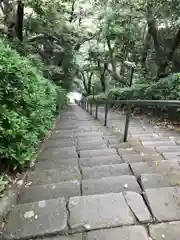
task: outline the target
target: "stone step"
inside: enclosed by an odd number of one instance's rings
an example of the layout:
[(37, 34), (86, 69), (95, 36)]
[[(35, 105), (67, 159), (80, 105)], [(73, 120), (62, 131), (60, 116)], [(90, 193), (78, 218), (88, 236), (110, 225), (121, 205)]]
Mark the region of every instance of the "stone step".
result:
[[(126, 240), (150, 240), (150, 238), (149, 238), (146, 230), (145, 227), (141, 226), (124, 226), (126, 227), (108, 229), (92, 231), (87, 233), (87, 238), (84, 240), (111, 240), (109, 239), (116, 240), (121, 240), (119, 239)], [(64, 240), (66, 239), (61, 239)], [(59, 240), (61, 240), (60, 238)], [(80, 238), (79, 240), (81, 240)]]
[(179, 221), (180, 219), (180, 206), (179, 208), (180, 202), (180, 188), (178, 187), (165, 187), (161, 188), (158, 188), (146, 189), (145, 193), (147, 200), (148, 204), (150, 207), (153, 214), (155, 218), (158, 222), (171, 221)]
[(143, 153), (132, 153), (128, 152), (130, 153), (125, 152), (127, 153), (122, 153), (121, 155), (123, 160), (125, 161), (123, 162), (130, 163), (137, 162), (150, 161), (157, 160), (159, 161), (164, 160), (162, 156), (158, 153), (153, 152), (151, 153), (141, 152)]
[(117, 193), (127, 191), (127, 190), (136, 192), (141, 193), (141, 189), (134, 176), (126, 175), (122, 175), (124, 176), (118, 176), (106, 178), (94, 179), (82, 180), (82, 191), (83, 195), (103, 194), (110, 193)]
[(88, 150), (80, 151), (80, 158), (88, 159), (94, 157), (110, 156), (115, 155), (117, 154), (115, 149), (98, 149), (94, 150)]
[(87, 131), (85, 132), (77, 132), (76, 134), (78, 138), (81, 137), (79, 138), (86, 137), (84, 138), (93, 137), (102, 137), (103, 136), (102, 132), (92, 131), (88, 131), (90, 132)]
[(166, 151), (166, 153), (171, 152), (179, 152), (180, 155), (180, 146), (159, 146), (161, 147), (156, 147), (156, 150), (161, 153), (165, 153)]
[(175, 159), (179, 159), (180, 161), (180, 151), (178, 152), (165, 152), (162, 154), (165, 159), (169, 159), (170, 160)]
[(90, 179), (106, 178), (108, 177), (124, 175), (129, 175), (131, 174), (130, 169), (128, 164), (124, 163), (120, 164), (106, 165), (99, 166), (89, 167), (83, 167), (82, 170), (82, 176), (83, 180)]
[(44, 171), (42, 170), (57, 169), (63, 167), (69, 167), (67, 166), (76, 167), (78, 166), (78, 162), (77, 158), (69, 158), (67, 159), (59, 159), (53, 160), (55, 159), (51, 160), (52, 159), (48, 160), (41, 160), (37, 161), (36, 166), (35, 164), (35, 169), (38, 169)]
[(168, 146), (166, 147), (172, 146), (176, 146), (176, 143), (175, 142), (171, 140), (167, 141), (158, 141), (152, 140), (154, 141), (142, 141), (142, 145), (146, 147), (150, 147), (155, 146), (153, 147), (162, 146)]
[(56, 148), (46, 149), (42, 152), (40, 154), (38, 157), (39, 160), (47, 160), (45, 159), (53, 161), (54, 160), (58, 160), (70, 158), (76, 158), (77, 156), (76, 148), (74, 147), (73, 147), (57, 148), (59, 147)]
[(58, 169), (47, 170), (41, 171), (43, 170), (36, 170), (32, 172), (30, 172), (28, 176), (27, 181), (32, 183), (32, 185), (42, 185), (54, 183), (57, 183), (61, 181), (78, 180), (82, 179), (81, 178), (81, 175), (78, 168), (76, 167), (65, 166)]
[[(171, 222), (155, 224), (149, 226), (149, 231), (151, 238), (157, 240), (161, 239), (174, 240), (179, 240), (180, 232), (180, 222), (178, 221), (174, 221), (176, 222)], [(163, 238), (161, 237), (163, 236)]]
[[(94, 195), (75, 197), (70, 198), (69, 202), (68, 207), (70, 213), (69, 224), (73, 232), (80, 231), (94, 230), (104, 228), (109, 228), (122, 226), (127, 225), (133, 225), (139, 222), (146, 222), (151, 221), (151, 217), (149, 212), (140, 194), (136, 193), (131, 194), (130, 192), (125, 196), (121, 193), (113, 193), (98, 195)], [(136, 240), (133, 237), (132, 240)], [(105, 238), (101, 238), (104, 240)], [(127, 199), (124, 198), (127, 197)]]
[(76, 145), (75, 141), (71, 140), (70, 141), (66, 140), (61, 141), (55, 140), (50, 140), (50, 139), (46, 142), (45, 147), (45, 149), (51, 148), (55, 148), (60, 147), (58, 148), (72, 147), (76, 147)]
[(103, 156), (88, 158), (80, 158), (79, 161), (81, 167), (90, 167), (106, 165), (118, 164), (123, 163), (122, 159), (117, 155), (113, 154), (109, 156)]
[(158, 174), (159, 173), (149, 174), (142, 174), (140, 179), (141, 181), (141, 183), (144, 189), (153, 188), (170, 187), (176, 186), (180, 186), (180, 171), (178, 172), (169, 172)]
[(58, 198), (56, 199), (46, 200), (42, 201), (23, 204), (18, 205), (13, 208), (8, 217), (7, 223), (4, 230), (3, 235), (3, 239), (28, 239), (42, 237), (46, 235), (58, 234), (62, 234), (68, 231), (67, 222), (67, 216), (66, 203), (64, 198)]
[(87, 150), (102, 149), (107, 148), (107, 144), (106, 144), (107, 142), (102, 139), (100, 140), (93, 140), (93, 141), (88, 139), (87, 141), (80, 141), (78, 144), (78, 148), (81, 152), (83, 150)]
[(131, 163), (130, 166), (134, 174), (134, 175), (139, 176), (142, 174), (149, 173), (158, 173), (169, 172), (180, 171), (180, 167), (177, 160), (163, 160), (161, 161), (143, 162), (141, 162)]
[(70, 197), (76, 196), (80, 196), (81, 195), (80, 188), (80, 182), (77, 180), (73, 180), (71, 181), (67, 181), (51, 184), (43, 185), (39, 185), (30, 187), (26, 187), (22, 188), (19, 198), (20, 199), (19, 204), (33, 202), (44, 200), (52, 199), (57, 198), (64, 197), (66, 201), (68, 201)]

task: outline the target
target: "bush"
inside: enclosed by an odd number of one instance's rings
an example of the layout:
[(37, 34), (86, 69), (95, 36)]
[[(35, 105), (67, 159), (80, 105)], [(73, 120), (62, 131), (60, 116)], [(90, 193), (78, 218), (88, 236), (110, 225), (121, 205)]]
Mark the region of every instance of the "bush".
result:
[(101, 94), (96, 95), (95, 94), (93, 99), (93, 95), (89, 95), (87, 98), (88, 101), (90, 102), (94, 100), (96, 101), (101, 100), (106, 100), (107, 98), (107, 94), (103, 93), (99, 93)]
[[(167, 77), (163, 79), (160, 79), (159, 81), (152, 84), (134, 84), (132, 87), (128, 88), (117, 88), (111, 89), (108, 93), (108, 97), (109, 99), (120, 100), (125, 100), (129, 99), (134, 100), (180, 100), (180, 73), (175, 73), (177, 74), (172, 74)], [(179, 115), (179, 109), (175, 107), (168, 107), (164, 106), (160, 105), (162, 106), (156, 106), (156, 110), (158, 109), (161, 111), (168, 113), (169, 115), (173, 115), (176, 118), (178, 113)], [(151, 106), (147, 107), (151, 109)]]
[(64, 90), (59, 91), (57, 87), (47, 79), (43, 78), (42, 74), (36, 68), (32, 66), (32, 62), (28, 59), (19, 55), (15, 50), (13, 50), (6, 44), (2, 41), (0, 41), (0, 60), (1, 62), (0, 69), (0, 140), (1, 144), (0, 149), (0, 159), (3, 164), (13, 167), (21, 167), (25, 165), (29, 165), (33, 155), (35, 153), (38, 142), (47, 132), (52, 125), (53, 118), (56, 112), (58, 106), (64, 96)]

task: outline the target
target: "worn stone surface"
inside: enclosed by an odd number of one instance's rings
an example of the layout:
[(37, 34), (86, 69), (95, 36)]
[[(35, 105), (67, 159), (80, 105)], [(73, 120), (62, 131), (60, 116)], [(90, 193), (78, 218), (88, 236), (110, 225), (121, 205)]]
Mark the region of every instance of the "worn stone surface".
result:
[(72, 141), (68, 141), (62, 140), (64, 141), (54, 140), (48, 140), (45, 145), (45, 149), (51, 148), (55, 148), (59, 147), (60, 148), (71, 147), (75, 147), (75, 143), (72, 139)]
[(180, 186), (180, 172), (166, 172), (168, 173), (154, 174), (142, 174), (141, 177), (141, 181), (143, 188), (147, 189), (148, 188), (152, 188), (167, 187)]
[(118, 164), (123, 163), (122, 158), (121, 160), (120, 156), (116, 155), (112, 155), (110, 156), (102, 156), (89, 158), (87, 159), (88, 158), (83, 159), (85, 158), (80, 158), (79, 161), (81, 167), (92, 167), (96, 166), (107, 165)]
[(71, 197), (75, 196), (79, 196), (81, 195), (80, 190), (80, 182), (76, 180), (71, 180), (73, 181), (67, 181), (53, 184), (41, 185), (28, 188), (27, 187), (22, 189), (20, 195), (20, 203), (25, 203), (38, 201), (42, 200), (46, 200), (56, 198), (64, 197), (66, 201)]
[(125, 227), (109, 229), (92, 231), (93, 232), (88, 232), (86, 240), (125, 240), (149, 240), (146, 230), (143, 226), (129, 226), (131, 227), (126, 226)]
[(116, 193), (129, 190), (132, 191), (134, 191), (140, 193), (141, 191), (139, 186), (134, 176), (125, 175), (123, 176), (118, 176), (106, 178), (96, 179), (82, 180), (82, 189), (83, 195), (102, 194), (112, 192), (112, 193)]
[[(82, 238), (82, 234), (72, 234), (74, 235), (61, 236), (51, 237), (46, 238), (46, 237), (42, 239), (45, 240), (84, 240)], [(37, 240), (43, 240), (41, 239), (43, 238), (39, 239)]]
[(130, 165), (133, 172), (136, 176), (139, 176), (144, 173), (155, 173), (170, 172), (179, 171), (180, 169), (180, 167), (177, 160), (165, 160), (161, 161), (145, 162), (131, 163)]
[(69, 204), (70, 216), (69, 223), (72, 229), (77, 231), (98, 229), (101, 228), (106, 228), (135, 223), (135, 220), (121, 193), (116, 194), (112, 193), (110, 194), (98, 195), (75, 197), (70, 198)]
[(38, 156), (38, 159), (43, 159), (54, 160), (58, 159), (59, 160), (69, 158), (76, 158), (77, 156), (76, 149), (77, 148), (73, 147), (57, 148), (59, 147), (56, 148), (46, 149)]
[(81, 179), (81, 176), (78, 168), (76, 167), (62, 167), (62, 168), (50, 170), (46, 170), (42, 171), (38, 170), (35, 171), (30, 173), (28, 177), (28, 181), (33, 183), (32, 184), (32, 185), (45, 184), (56, 183), (61, 181), (76, 180), (76, 179), (79, 180)]
[(124, 162), (128, 163), (137, 162), (141, 162), (145, 161), (144, 155), (143, 157), (141, 154), (135, 153), (123, 153), (121, 154), (124, 161)]
[(42, 236), (48, 234), (67, 232), (67, 216), (65, 204), (65, 200), (62, 198), (58, 198), (60, 199), (56, 199), (44, 201), (30, 203), (18, 205), (13, 209), (9, 216), (7, 226), (6, 224), (6, 229), (3, 234), (4, 239), (14, 239), (29, 238)]
[(82, 150), (87, 150), (102, 149), (107, 148), (107, 146), (105, 142), (106, 141), (101, 140), (103, 141), (84, 141), (83, 143), (79, 143), (78, 145), (78, 149), (81, 151)]
[(77, 137), (87, 137), (85, 138), (92, 137), (98, 137), (104, 135), (100, 132), (95, 131), (93, 132), (94, 131), (91, 131), (87, 132), (80, 132), (76, 133), (77, 135)]
[(35, 168), (38, 169), (42, 170), (43, 172), (43, 170), (56, 169), (60, 168), (64, 166), (64, 167), (73, 166), (73, 167), (76, 166), (76, 167), (78, 166), (78, 162), (77, 158), (70, 158), (68, 159), (59, 159), (53, 160), (55, 159), (51, 160), (42, 160), (37, 162)]
[(153, 140), (155, 141), (142, 141), (142, 144), (146, 147), (147, 147), (151, 146), (149, 147), (153, 146), (157, 147), (158, 146), (168, 146), (166, 147), (171, 146), (176, 146), (176, 143), (175, 142), (171, 140), (167, 141), (157, 141)]
[(169, 221), (180, 220), (180, 188), (176, 187), (169, 187), (167, 188), (160, 188), (148, 189), (144, 192), (146, 192), (147, 199), (152, 210), (154, 217), (159, 221)]
[(128, 164), (124, 163), (121, 164), (107, 165), (106, 165), (91, 167), (86, 167), (82, 168), (82, 176), (84, 180), (87, 179), (91, 179), (104, 178), (114, 176), (126, 175), (130, 175), (131, 174), (130, 171)]
[(180, 147), (178, 146), (159, 146), (161, 147), (156, 147), (156, 150), (161, 153), (170, 152), (179, 152), (180, 154)]
[(173, 222), (163, 223), (152, 225), (149, 226), (149, 231), (152, 238), (152, 239), (157, 240), (167, 239), (168, 240), (179, 240), (180, 238), (180, 222), (176, 221), (178, 222)]
[(80, 151), (80, 158), (83, 158), (88, 159), (94, 157), (110, 156), (115, 155), (117, 154), (115, 149), (98, 149), (96, 150), (88, 150)]
[(163, 152), (162, 154), (165, 159), (173, 160), (174, 159), (179, 159), (180, 161), (180, 152)]
[(125, 193), (124, 196), (126, 200), (128, 205), (132, 211), (135, 215), (139, 222), (143, 223), (147, 222), (151, 222), (152, 218), (146, 205), (141, 195), (135, 192), (134, 192), (129, 191)]

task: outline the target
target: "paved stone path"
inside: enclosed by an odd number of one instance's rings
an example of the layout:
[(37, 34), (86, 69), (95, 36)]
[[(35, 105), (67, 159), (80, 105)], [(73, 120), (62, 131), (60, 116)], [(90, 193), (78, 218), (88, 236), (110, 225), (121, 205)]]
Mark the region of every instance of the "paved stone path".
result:
[[(35, 239), (56, 240), (141, 240), (180, 240), (180, 169), (178, 152), (180, 151), (176, 141), (180, 137), (171, 135), (175, 138), (170, 139), (162, 134), (152, 135), (152, 127), (143, 132), (133, 123), (130, 130), (143, 144), (134, 140), (129, 143), (121, 143), (118, 135), (113, 133), (112, 128), (103, 127), (102, 124), (76, 105), (70, 105), (63, 113), (55, 129), (46, 144), (44, 151), (40, 153), (35, 169), (29, 173), (27, 183), (21, 192), (18, 205), (13, 208), (7, 220), (6, 228), (3, 235), (3, 239)], [(111, 113), (109, 117), (109, 126), (114, 124), (118, 128), (125, 126), (121, 116)]]

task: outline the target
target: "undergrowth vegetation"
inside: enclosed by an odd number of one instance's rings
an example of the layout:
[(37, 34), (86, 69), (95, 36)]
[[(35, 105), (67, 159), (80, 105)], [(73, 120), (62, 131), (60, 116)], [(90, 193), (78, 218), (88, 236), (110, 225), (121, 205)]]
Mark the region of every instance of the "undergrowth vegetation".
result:
[(20, 168), (29, 164), (32, 159), (39, 141), (43, 138), (49, 129), (51, 128), (53, 119), (60, 104), (64, 102), (65, 92), (49, 80), (45, 79), (40, 71), (35, 67), (33, 65), (32, 61), (25, 57), (20, 56), (16, 51), (11, 49), (9, 45), (1, 40), (0, 43), (0, 100), (0, 157), (1, 165), (8, 165), (12, 168)]

